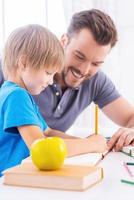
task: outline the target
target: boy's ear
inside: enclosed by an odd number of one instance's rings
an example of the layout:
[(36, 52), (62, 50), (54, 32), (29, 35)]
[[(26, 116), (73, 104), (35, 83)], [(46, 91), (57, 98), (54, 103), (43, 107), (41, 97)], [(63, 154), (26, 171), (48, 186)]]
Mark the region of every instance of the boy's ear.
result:
[(69, 39), (66, 33), (62, 35), (60, 41), (63, 48), (64, 48), (68, 45), (69, 41)]
[(22, 69), (20, 70), (25, 70), (26, 68), (26, 57), (25, 56), (21, 56), (18, 60), (18, 68)]

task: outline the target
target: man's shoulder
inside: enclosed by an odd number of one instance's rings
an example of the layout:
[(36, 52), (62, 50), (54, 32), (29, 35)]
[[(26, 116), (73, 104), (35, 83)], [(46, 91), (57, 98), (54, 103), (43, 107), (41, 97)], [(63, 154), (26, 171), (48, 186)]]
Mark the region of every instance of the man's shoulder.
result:
[(87, 79), (84, 83), (83, 81), (82, 88), (87, 87), (89, 86), (91, 90), (91, 87), (95, 87), (97, 85), (101, 85), (105, 83), (103, 82), (107, 82), (109, 79), (107, 75), (102, 71), (101, 70), (97, 72), (94, 76), (89, 79)]
[[(91, 82), (93, 80), (97, 80), (101, 81), (102, 79), (102, 81), (108, 78), (108, 76), (101, 70), (100, 70), (91, 78)], [(90, 82), (90, 79), (89, 80)]]

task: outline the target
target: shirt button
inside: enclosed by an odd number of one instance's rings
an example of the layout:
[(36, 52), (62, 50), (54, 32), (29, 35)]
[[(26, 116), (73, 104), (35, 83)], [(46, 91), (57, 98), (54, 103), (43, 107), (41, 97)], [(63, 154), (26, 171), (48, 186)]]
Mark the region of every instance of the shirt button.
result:
[(56, 84), (54, 84), (55, 89), (56, 88)]
[(59, 92), (54, 93), (57, 95), (55, 96), (59, 96)]
[(58, 106), (58, 110), (62, 109), (60, 108), (62, 107)]

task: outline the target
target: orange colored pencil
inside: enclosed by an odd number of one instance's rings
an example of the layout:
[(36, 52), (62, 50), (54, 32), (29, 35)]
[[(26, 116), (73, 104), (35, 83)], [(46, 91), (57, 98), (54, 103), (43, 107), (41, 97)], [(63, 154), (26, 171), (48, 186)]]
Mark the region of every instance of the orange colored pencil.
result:
[(98, 105), (95, 105), (95, 133), (97, 136), (98, 132)]

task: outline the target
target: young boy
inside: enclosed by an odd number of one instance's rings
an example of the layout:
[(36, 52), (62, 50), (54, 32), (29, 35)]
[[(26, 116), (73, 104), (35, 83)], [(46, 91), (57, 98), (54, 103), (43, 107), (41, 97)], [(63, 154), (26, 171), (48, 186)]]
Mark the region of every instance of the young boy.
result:
[[(62, 133), (51, 130), (43, 119), (33, 99), (32, 95), (37, 95), (43, 91), (48, 85), (53, 83), (53, 77), (55, 73), (59, 72), (64, 64), (64, 53), (57, 38), (49, 31), (43, 27), (38, 25), (30, 25), (23, 27), (16, 30), (10, 35), (6, 43), (3, 60), (3, 72), (6, 81), (3, 84), (0, 90), (0, 175), (3, 170), (21, 163), (22, 159), (26, 158), (29, 154), (29, 150), (32, 143), (37, 139), (45, 137), (45, 134), (64, 136)], [(87, 139), (66, 139), (66, 142), (68, 150), (68, 155), (73, 155), (81, 153), (97, 151), (104, 151), (105, 147), (105, 140), (100, 136), (91, 136)]]
[(5, 79), (6, 80), (3, 84), (0, 90), (0, 172), (5, 169), (18, 164), (25, 158), (29, 155), (29, 149), (33, 141), (39, 138), (44, 137), (43, 132), (47, 129), (47, 125), (41, 116), (37, 107), (31, 95), (36, 95), (42, 92), (48, 85), (53, 83), (53, 77), (55, 73), (61, 70), (61, 66), (63, 66), (64, 57), (64, 53), (62, 48), (57, 38), (49, 31), (43, 27), (38, 25), (29, 25), (24, 27), (23, 27), (16, 30), (10, 35), (6, 43), (4, 52), (3, 61), (3, 71)]

